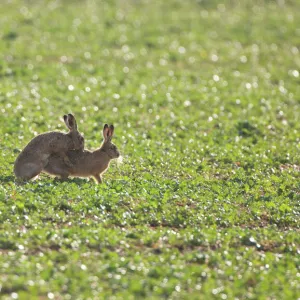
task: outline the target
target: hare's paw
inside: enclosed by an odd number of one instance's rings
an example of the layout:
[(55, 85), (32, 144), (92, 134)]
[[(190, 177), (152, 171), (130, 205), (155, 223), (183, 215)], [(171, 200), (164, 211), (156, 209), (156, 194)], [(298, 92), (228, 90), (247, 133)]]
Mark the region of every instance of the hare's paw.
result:
[(98, 175), (94, 175), (94, 177), (98, 184), (101, 184), (102, 182), (102, 180), (101, 175), (97, 174)]

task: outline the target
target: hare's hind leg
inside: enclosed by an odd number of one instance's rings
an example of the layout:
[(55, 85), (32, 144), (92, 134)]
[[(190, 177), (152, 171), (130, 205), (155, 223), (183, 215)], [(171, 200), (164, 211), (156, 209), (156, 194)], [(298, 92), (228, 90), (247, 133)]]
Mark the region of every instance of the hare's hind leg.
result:
[(42, 164), (30, 163), (26, 163), (18, 168), (18, 171), (15, 172), (15, 174), (17, 178), (18, 181), (26, 181), (31, 179), (35, 177), (42, 171), (43, 167), (43, 165)]

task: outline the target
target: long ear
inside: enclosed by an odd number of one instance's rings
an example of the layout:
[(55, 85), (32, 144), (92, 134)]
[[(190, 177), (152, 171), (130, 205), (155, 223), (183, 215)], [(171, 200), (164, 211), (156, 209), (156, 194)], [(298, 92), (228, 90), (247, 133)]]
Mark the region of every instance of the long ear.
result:
[(105, 124), (103, 130), (103, 136), (105, 141), (107, 141), (109, 137), (109, 128), (107, 124)]
[(110, 139), (111, 139), (114, 133), (114, 127), (115, 126), (111, 125), (109, 127), (109, 135)]
[(69, 113), (67, 117), (68, 117), (68, 122), (69, 126), (67, 127), (71, 130), (69, 131), (76, 131), (77, 129), (77, 123), (75, 117), (71, 114)]
[(64, 115), (63, 118), (66, 125), (69, 130), (70, 128), (70, 126), (68, 120), (68, 116), (66, 115)]

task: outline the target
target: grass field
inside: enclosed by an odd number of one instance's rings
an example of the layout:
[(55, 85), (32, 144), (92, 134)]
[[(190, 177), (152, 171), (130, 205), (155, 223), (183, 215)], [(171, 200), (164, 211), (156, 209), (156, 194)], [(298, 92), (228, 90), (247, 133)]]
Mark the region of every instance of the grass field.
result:
[[(300, 2), (296, 0), (260, 1), (181, 1), (119, 0), (115, 1), (79, 0), (35, 1), (3, 0), (0, 12), (0, 235), (0, 299), (281, 299), (300, 299), (300, 218)], [(87, 149), (95, 149), (102, 141), (103, 123), (115, 124), (115, 141), (123, 156), (123, 163), (112, 162), (101, 186), (80, 177), (60, 182), (44, 174), (36, 180), (23, 185), (16, 185), (12, 166), (18, 154), (36, 134), (51, 130), (65, 130), (62, 115), (69, 112), (74, 113), (85, 136)]]

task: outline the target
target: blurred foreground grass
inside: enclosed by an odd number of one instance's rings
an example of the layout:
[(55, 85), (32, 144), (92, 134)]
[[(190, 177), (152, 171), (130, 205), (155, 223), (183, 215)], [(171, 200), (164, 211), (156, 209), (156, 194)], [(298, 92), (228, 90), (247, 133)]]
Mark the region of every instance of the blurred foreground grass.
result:
[[(299, 295), (299, 204), (300, 196), (299, 169), (300, 122), (299, 76), (300, 1), (96, 1), (2, 1), (0, 13), (0, 225), (0, 290), (3, 299), (140, 299), (144, 298), (205, 299), (297, 299)], [(65, 130), (61, 118), (66, 112), (74, 112), (79, 122), (79, 128), (85, 135), (87, 148), (95, 148), (101, 143), (103, 123), (114, 123), (116, 130), (115, 142), (124, 156), (123, 165), (113, 163), (104, 177), (105, 184), (99, 186), (84, 179), (74, 179), (61, 183), (43, 174), (38, 180), (22, 186), (15, 185), (12, 169), (14, 161), (19, 152), (35, 134), (50, 130)]]

